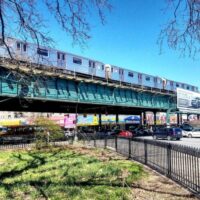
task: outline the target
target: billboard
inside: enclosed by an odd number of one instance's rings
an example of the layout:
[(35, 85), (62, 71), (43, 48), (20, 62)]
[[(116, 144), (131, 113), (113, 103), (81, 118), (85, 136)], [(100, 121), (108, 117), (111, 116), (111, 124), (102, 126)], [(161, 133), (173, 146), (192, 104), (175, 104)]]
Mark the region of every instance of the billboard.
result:
[(200, 93), (190, 91), (178, 88), (177, 89), (177, 107), (181, 112), (190, 113), (199, 113), (200, 115)]

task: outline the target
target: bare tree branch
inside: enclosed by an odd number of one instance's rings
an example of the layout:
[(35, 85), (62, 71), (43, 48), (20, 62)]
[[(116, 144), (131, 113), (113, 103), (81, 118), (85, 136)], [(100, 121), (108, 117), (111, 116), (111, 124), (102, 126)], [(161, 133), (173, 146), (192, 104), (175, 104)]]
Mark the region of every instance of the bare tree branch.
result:
[(161, 49), (162, 50), (164, 42), (166, 42), (170, 48), (177, 50), (179, 50), (182, 56), (186, 56), (187, 55), (194, 58), (200, 53), (200, 0), (167, 0), (168, 6), (168, 11), (172, 10), (173, 12), (173, 16), (168, 22), (165, 27), (161, 30), (158, 41)]
[[(55, 20), (66, 33), (72, 37), (74, 43), (84, 46), (87, 40), (90, 39), (90, 31), (89, 14), (91, 10), (94, 15), (94, 9), (99, 17), (102, 24), (106, 23), (105, 22), (105, 13), (111, 10), (111, 5), (108, 0), (41, 0), (40, 2), (50, 15), (54, 16)], [(38, 46), (42, 44), (48, 45), (52, 44), (53, 40), (48, 34), (46, 27), (47, 23), (42, 16), (42, 13), (39, 8), (38, 1), (34, 0), (0, 0), (0, 16), (1, 36), (3, 44), (6, 45), (5, 38), (9, 33), (9, 30), (13, 28), (8, 26), (13, 26), (16, 34), (17, 34), (25, 39), (32, 39)], [(11, 53), (8, 48), (9, 55)]]

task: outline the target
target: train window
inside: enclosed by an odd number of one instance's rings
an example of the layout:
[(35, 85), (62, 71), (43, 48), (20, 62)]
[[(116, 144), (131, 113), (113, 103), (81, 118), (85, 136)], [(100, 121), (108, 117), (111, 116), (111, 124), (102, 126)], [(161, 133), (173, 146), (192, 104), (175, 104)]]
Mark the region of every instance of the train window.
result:
[(23, 51), (26, 52), (27, 46), (26, 44), (23, 44)]
[(82, 60), (79, 58), (73, 57), (73, 63), (81, 65), (82, 64)]
[(113, 66), (111, 69), (111, 72), (113, 72)]
[(48, 50), (39, 48), (38, 47), (37, 52), (38, 54), (44, 56), (48, 56)]
[(157, 77), (154, 77), (154, 83), (157, 83)]
[(21, 45), (18, 41), (17, 43), (17, 50), (20, 50), (21, 49)]
[(89, 61), (89, 67), (92, 67), (92, 63), (93, 62)]
[(177, 82), (176, 87), (179, 87), (179, 84)]
[(60, 60), (60, 54), (61, 53), (57, 52), (57, 59)]
[(190, 88), (188, 85), (187, 87), (188, 91)]
[(170, 86), (173, 86), (173, 81), (170, 81)]
[(104, 65), (102, 65), (102, 72), (104, 69)]
[(65, 60), (65, 54), (62, 54), (62, 60)]
[(192, 91), (194, 91), (194, 86), (192, 86)]
[(150, 77), (148, 76), (147, 75), (145, 79), (147, 80), (145, 81), (150, 81)]
[(128, 76), (130, 77), (134, 77), (134, 74), (132, 72), (128, 72)]
[(182, 84), (182, 88), (186, 87), (184, 86), (186, 85)]

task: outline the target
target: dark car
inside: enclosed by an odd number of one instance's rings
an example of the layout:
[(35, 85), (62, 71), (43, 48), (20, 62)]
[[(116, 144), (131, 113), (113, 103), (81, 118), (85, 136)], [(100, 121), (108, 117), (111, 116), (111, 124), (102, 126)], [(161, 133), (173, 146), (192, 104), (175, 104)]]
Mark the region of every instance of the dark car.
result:
[(171, 140), (173, 139), (180, 140), (182, 137), (182, 130), (179, 128), (159, 128), (161, 129), (157, 129), (153, 134), (153, 138), (156, 139), (160, 139), (158, 138), (163, 139)]
[(140, 126), (138, 127), (133, 130), (128, 130), (131, 131), (134, 135), (135, 136), (148, 136), (152, 135), (151, 130), (146, 127)]
[(180, 128), (185, 131), (192, 131), (193, 130), (193, 126), (187, 123), (185, 123), (181, 125)]
[(191, 101), (191, 104), (193, 108), (200, 108), (200, 98), (197, 97)]

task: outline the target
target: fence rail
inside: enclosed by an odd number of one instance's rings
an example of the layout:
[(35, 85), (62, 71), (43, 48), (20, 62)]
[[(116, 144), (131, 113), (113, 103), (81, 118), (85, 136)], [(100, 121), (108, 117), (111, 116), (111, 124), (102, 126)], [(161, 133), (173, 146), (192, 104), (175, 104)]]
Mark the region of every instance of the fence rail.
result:
[(174, 144), (159, 142), (161, 141), (153, 141), (137, 138), (130, 139), (115, 137), (117, 138), (94, 139), (85, 141), (86, 144), (89, 145), (102, 148), (110, 148), (132, 159), (142, 163), (149, 166), (159, 172), (163, 174), (182, 185), (186, 187), (196, 194), (200, 197), (200, 149)]

